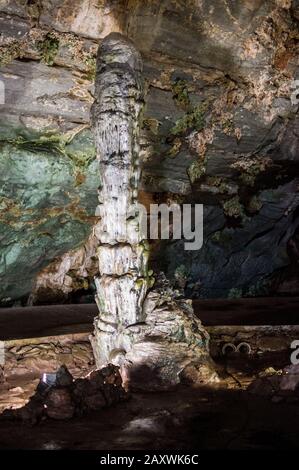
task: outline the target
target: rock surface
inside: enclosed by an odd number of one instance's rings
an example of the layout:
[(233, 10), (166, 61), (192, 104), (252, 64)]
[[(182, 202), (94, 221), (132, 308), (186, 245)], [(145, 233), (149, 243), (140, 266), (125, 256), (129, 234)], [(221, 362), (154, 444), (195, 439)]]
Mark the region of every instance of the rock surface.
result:
[(43, 372), (49, 372), (53, 373), (57, 370), (61, 363), (64, 363), (75, 377), (81, 377), (89, 373), (94, 366), (94, 359), (89, 339), (89, 333), (82, 334), (75, 334), (52, 336), (39, 338), (5, 341), (5, 363), (2, 367), (1, 376), (3, 375), (4, 382), (8, 381), (13, 377), (31, 377), (35, 379), (40, 376)]
[(291, 403), (299, 403), (299, 398), (298, 394), (299, 388), (299, 369), (298, 365), (292, 365), (283, 368), (281, 371), (270, 371), (266, 374), (252, 382), (248, 388), (249, 393), (254, 395), (266, 397), (272, 399), (272, 402), (276, 403), (280, 403), (284, 401)]
[(143, 310), (145, 319), (144, 324), (131, 325), (123, 332), (124, 344), (132, 344), (124, 358), (121, 369), (125, 382), (127, 381), (131, 388), (150, 390), (159, 390), (168, 389), (182, 383), (194, 386), (220, 382), (214, 364), (210, 356), (209, 347), (209, 335), (199, 319), (195, 316), (191, 304), (182, 299), (177, 298), (164, 279), (148, 295), (143, 306)]
[(99, 192), (98, 223), (95, 228), (95, 235), (98, 239), (99, 275), (96, 279), (97, 292), (96, 297), (99, 313), (95, 321), (95, 329), (92, 344), (98, 368), (110, 362), (121, 365), (122, 374), (129, 387), (142, 388), (153, 389), (167, 389), (186, 379), (195, 384), (218, 378), (209, 355), (207, 332), (195, 315), (191, 305), (176, 301), (164, 278), (164, 285), (147, 295), (153, 281), (148, 270), (148, 259), (146, 235), (138, 205), (138, 185), (140, 177), (140, 116), (143, 102), (142, 71), (141, 57), (135, 47), (126, 37), (115, 33), (109, 35), (103, 40), (98, 52), (95, 97), (92, 113), (93, 126), (102, 181)]
[(110, 364), (100, 370), (96, 370), (89, 374), (86, 378), (74, 379), (65, 366), (61, 366), (56, 373), (56, 382), (52, 385), (47, 385), (44, 381), (40, 381), (34, 394), (26, 405), (22, 408), (15, 410), (8, 410), (4, 412), (3, 416), (26, 421), (36, 424), (47, 417), (56, 420), (63, 420), (70, 419), (76, 415), (80, 416), (91, 411), (99, 410), (129, 398), (122, 385), (122, 381), (117, 367)]
[[(66, 156), (57, 140), (49, 144), (49, 131), (60, 139), (69, 131), (89, 123), (89, 113), (92, 100), (96, 50), (101, 39), (111, 32), (124, 32), (137, 44), (143, 56), (147, 89), (142, 155), (143, 167), (141, 188), (158, 200), (202, 202), (205, 206), (205, 245), (197, 255), (184, 252), (179, 242), (165, 244), (153, 254), (153, 262), (175, 279), (183, 273), (187, 295), (195, 297), (234, 297), (298, 293), (298, 179), (298, 106), (295, 81), (298, 77), (298, 2), (281, 0), (260, 1), (227, 0), (128, 2), (106, 0), (102, 2), (57, 0), (49, 2), (20, 2), (8, 0), (0, 5), (1, 40), (0, 45), (1, 80), (6, 84), (5, 104), (1, 106), (1, 219), (5, 236), (2, 240), (0, 266), (2, 304), (10, 304), (21, 297), (26, 301), (41, 270), (54, 261), (58, 272), (63, 260), (57, 259), (78, 246), (80, 250), (90, 235), (96, 202), (97, 175), (90, 129), (81, 130), (81, 153), (75, 152), (75, 159)], [(82, 284), (82, 275), (76, 266), (71, 272), (73, 281), (62, 294), (68, 296)], [(62, 298), (48, 272), (48, 286), (54, 298)], [(91, 276), (84, 278), (91, 288)], [(34, 175), (35, 163), (40, 173)], [(36, 302), (44, 296), (41, 290)], [(79, 214), (73, 208), (82, 207)]]
[(141, 232), (137, 205), (138, 187), (140, 176), (139, 141), (141, 113), (143, 102), (142, 63), (140, 55), (131, 42), (121, 35), (115, 33), (107, 36), (102, 43), (98, 51), (95, 93), (95, 100), (92, 111), (92, 118), (102, 183), (99, 193), (99, 205), (97, 211), (99, 221), (95, 228), (95, 235), (98, 241), (99, 275), (96, 279), (97, 294), (96, 299), (99, 310), (99, 316), (95, 321), (95, 335), (94, 350), (98, 365), (103, 365), (112, 360), (112, 354), (126, 350), (126, 346), (114, 338), (119, 336), (123, 328), (143, 321), (142, 305), (149, 285), (146, 242)]

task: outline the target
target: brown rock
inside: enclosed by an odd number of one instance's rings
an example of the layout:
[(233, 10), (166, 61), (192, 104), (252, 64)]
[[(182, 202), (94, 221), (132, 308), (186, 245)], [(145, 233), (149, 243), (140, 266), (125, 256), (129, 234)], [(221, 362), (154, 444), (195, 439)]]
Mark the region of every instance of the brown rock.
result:
[(101, 375), (104, 377), (104, 383), (107, 383), (112, 385), (121, 386), (122, 382), (122, 379), (119, 371), (119, 367), (116, 366), (112, 364), (107, 364), (109, 365), (100, 370)]
[(75, 404), (77, 414), (81, 415), (88, 411), (91, 402), (89, 397), (94, 396), (96, 393), (92, 385), (88, 379), (77, 379), (74, 383), (72, 393), (72, 397)]
[(105, 398), (107, 406), (111, 406), (112, 404), (117, 403), (126, 399), (128, 395), (126, 394), (125, 390), (121, 387), (117, 387), (116, 385), (106, 384), (105, 383), (103, 390), (103, 394)]
[(101, 391), (96, 392), (98, 393), (88, 396), (85, 397), (84, 402), (85, 405), (88, 410), (98, 410), (105, 407), (106, 405), (106, 401)]
[(126, 398), (126, 393), (122, 386), (122, 380), (119, 372), (119, 368), (111, 364), (99, 370), (92, 371), (86, 379), (77, 379), (74, 383), (73, 392), (73, 398), (76, 405), (76, 409), (79, 414), (84, 411), (100, 409), (108, 405), (109, 406)]
[(195, 386), (199, 386), (205, 384), (219, 382), (219, 378), (215, 370), (212, 360), (210, 366), (207, 360), (207, 364), (203, 365), (199, 368), (192, 365), (188, 366), (184, 369), (180, 375), (181, 382)]
[(17, 418), (21, 418), (23, 421), (27, 421), (31, 423), (32, 424), (37, 424), (42, 418), (44, 414), (45, 410), (45, 409), (44, 405), (42, 401), (39, 397), (34, 396), (30, 400), (23, 408), (21, 408), (15, 412)]
[(100, 370), (95, 370), (90, 373), (88, 377), (91, 385), (94, 389), (102, 389), (104, 382), (104, 377)]
[(67, 387), (73, 384), (73, 377), (70, 373), (65, 365), (62, 365), (58, 370), (56, 374), (56, 385), (60, 387)]
[(295, 365), (287, 367), (284, 371), (286, 373), (282, 376), (281, 380), (280, 389), (283, 391), (294, 391), (299, 388), (299, 366), (293, 366)]
[(45, 401), (46, 408), (45, 410), (48, 417), (59, 420), (65, 419), (69, 419), (73, 417), (75, 411), (75, 407), (71, 395), (69, 388), (52, 388), (49, 392)]

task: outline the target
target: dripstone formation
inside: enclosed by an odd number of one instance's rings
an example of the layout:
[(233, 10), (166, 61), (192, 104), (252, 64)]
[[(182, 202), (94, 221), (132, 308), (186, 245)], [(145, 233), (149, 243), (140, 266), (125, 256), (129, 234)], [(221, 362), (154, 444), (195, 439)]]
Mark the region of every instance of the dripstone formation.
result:
[(81, 416), (111, 406), (128, 399), (129, 397), (122, 385), (122, 380), (119, 372), (119, 368), (109, 364), (100, 370), (94, 370), (84, 378), (75, 379), (68, 370), (66, 366), (62, 365), (55, 374), (51, 374), (56, 377), (51, 380), (51, 384), (47, 383), (42, 380), (39, 383), (34, 394), (29, 401), (24, 407), (17, 409), (8, 409), (1, 415), (3, 419), (14, 419), (26, 421), (32, 424), (36, 424), (46, 418), (58, 420), (72, 419), (75, 416)]
[(110, 362), (121, 366), (122, 375), (126, 382), (138, 387), (153, 388), (167, 388), (184, 380), (195, 382), (208, 381), (216, 378), (208, 351), (208, 335), (186, 301), (178, 299), (163, 276), (156, 284), (155, 289), (148, 293), (154, 281), (148, 270), (148, 244), (141, 226), (141, 215), (138, 209), (138, 186), (141, 172), (139, 140), (141, 115), (143, 104), (142, 60), (134, 45), (122, 35), (113, 33), (104, 39), (98, 51), (95, 93), (95, 100), (92, 111), (92, 120), (102, 181), (99, 192), (98, 223), (95, 228), (95, 235), (98, 240), (99, 275), (96, 279), (97, 294), (96, 299), (100, 314), (95, 320), (95, 329), (92, 341), (97, 366), (100, 367)]

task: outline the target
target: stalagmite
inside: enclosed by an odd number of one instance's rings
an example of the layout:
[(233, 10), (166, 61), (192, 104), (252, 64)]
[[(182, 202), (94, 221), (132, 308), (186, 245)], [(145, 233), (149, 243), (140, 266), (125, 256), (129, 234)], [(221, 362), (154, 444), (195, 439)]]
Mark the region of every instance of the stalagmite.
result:
[(128, 347), (128, 338), (124, 331), (127, 327), (143, 321), (142, 305), (146, 294), (148, 281), (147, 266), (148, 251), (146, 241), (142, 239), (138, 226), (138, 213), (134, 213), (134, 207), (137, 202), (140, 169), (139, 160), (139, 130), (140, 114), (143, 106), (142, 67), (141, 57), (132, 44), (120, 35), (115, 33), (108, 36), (103, 42), (99, 50), (97, 66), (96, 92), (96, 100), (93, 106), (93, 123), (102, 180), (102, 186), (100, 190), (98, 213), (100, 221), (95, 231), (100, 243), (98, 251), (100, 276), (96, 280), (97, 294), (96, 299), (100, 313), (96, 323), (96, 342), (95, 353), (98, 364), (102, 365), (125, 352)]
[(167, 388), (178, 383), (183, 379), (195, 382), (207, 381), (217, 379), (208, 351), (208, 335), (194, 314), (191, 305), (183, 300), (178, 300), (166, 280), (162, 277), (154, 290), (149, 292), (153, 282), (148, 273), (148, 247), (138, 210), (138, 186), (140, 174), (140, 155), (139, 144), (140, 118), (143, 105), (142, 63), (140, 55), (131, 42), (120, 34), (112, 33), (103, 40), (98, 53), (94, 103), (92, 111), (92, 120), (102, 181), (99, 192), (98, 223), (94, 229), (98, 242), (99, 275), (96, 279), (96, 299), (100, 314), (95, 320), (95, 329), (92, 342), (97, 365), (102, 366), (109, 362), (120, 365), (123, 377), (135, 386), (149, 388)]

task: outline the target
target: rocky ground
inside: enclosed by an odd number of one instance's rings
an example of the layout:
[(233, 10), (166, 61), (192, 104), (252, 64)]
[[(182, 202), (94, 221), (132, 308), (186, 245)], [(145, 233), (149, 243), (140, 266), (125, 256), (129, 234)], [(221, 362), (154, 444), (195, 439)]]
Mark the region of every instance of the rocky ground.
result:
[[(89, 336), (93, 327), (93, 319), (97, 312), (97, 305), (62, 305), (51, 306), (4, 309), (0, 311), (0, 339), (5, 343), (5, 364), (0, 369), (0, 412), (9, 407), (18, 408), (24, 405), (32, 394), (42, 373), (46, 372), (51, 373), (55, 372), (61, 364), (65, 364), (75, 378), (82, 378), (95, 367)], [(193, 302), (195, 313), (200, 317), (210, 336), (209, 348), (212, 356), (220, 368), (220, 375), (230, 387), (245, 388), (269, 368), (280, 370), (289, 365), (292, 352), (291, 342), (298, 339), (297, 311), (298, 307), (298, 298), (274, 299), (239, 299), (222, 301), (218, 300), (199, 300)]]

